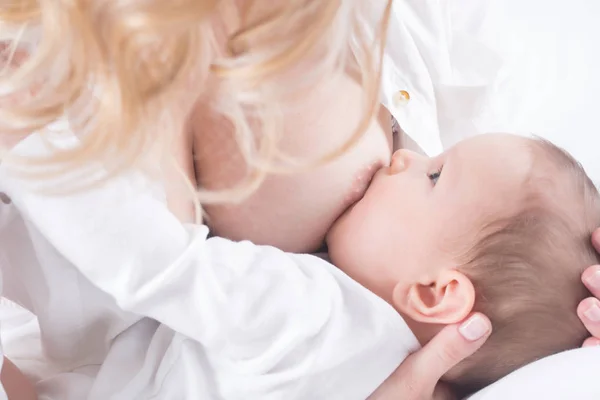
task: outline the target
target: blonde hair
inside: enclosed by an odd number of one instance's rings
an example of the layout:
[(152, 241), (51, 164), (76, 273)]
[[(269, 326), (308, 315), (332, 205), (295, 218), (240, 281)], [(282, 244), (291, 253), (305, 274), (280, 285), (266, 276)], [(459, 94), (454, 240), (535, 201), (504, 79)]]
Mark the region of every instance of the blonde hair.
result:
[[(194, 103), (205, 90), (208, 76), (215, 77), (228, 91), (227, 96), (218, 100), (218, 111), (234, 125), (237, 143), (248, 164), (252, 166), (252, 174), (238, 186), (219, 192), (198, 191), (198, 200), (204, 203), (240, 200), (254, 191), (268, 172), (295, 169), (299, 164), (278, 150), (278, 102), (285, 95), (310, 87), (346, 66), (352, 55), (360, 68), (365, 97), (364, 116), (349, 140), (316, 163), (327, 162), (345, 152), (359, 140), (377, 109), (383, 51), (392, 1), (387, 1), (374, 37), (370, 37), (363, 16), (373, 3), (365, 0), (288, 0), (274, 4), (265, 0), (229, 1), (205, 0), (126, 0), (117, 2), (101, 0), (10, 0), (0, 5), (0, 38), (4, 43), (5, 67), (0, 75), (0, 131), (5, 135), (18, 135), (43, 130), (51, 123), (66, 117), (80, 141), (76, 147), (55, 149), (50, 156), (10, 161), (34, 170), (37, 177), (46, 178), (55, 174), (101, 165), (103, 172), (100, 180), (112, 177), (133, 166), (143, 165), (182, 128)], [(285, 82), (285, 73), (310, 58), (320, 60), (302, 82)], [(26, 49), (30, 55), (19, 65), (9, 62), (17, 49)], [(218, 28), (226, 32), (225, 49), (217, 43)], [(261, 134), (250, 130), (248, 119), (259, 122)], [(98, 172), (86, 174), (96, 183)], [(199, 88), (190, 95), (189, 87)]]
[(535, 159), (530, 178), (523, 190), (523, 208), (514, 216), (490, 223), (483, 231), (484, 235), (466, 256), (467, 262), (460, 268), (473, 282), (476, 292), (475, 309), (484, 313), (489, 317), (494, 328), (493, 333), (480, 350), (450, 371), (448, 378), (463, 394), (473, 393), (526, 364), (558, 352), (579, 347), (589, 334), (576, 315), (578, 302), (591, 295), (581, 281), (581, 274), (587, 266), (597, 264), (599, 260), (591, 241), (591, 234), (600, 223), (600, 197), (594, 185), (581, 166), (566, 152), (547, 141), (535, 140), (531, 144)]

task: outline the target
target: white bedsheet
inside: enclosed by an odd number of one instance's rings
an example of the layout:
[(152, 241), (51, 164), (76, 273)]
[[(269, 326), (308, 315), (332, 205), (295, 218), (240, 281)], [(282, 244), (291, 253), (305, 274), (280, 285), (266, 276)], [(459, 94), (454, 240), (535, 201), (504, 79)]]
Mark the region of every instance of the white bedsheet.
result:
[(600, 347), (574, 350), (548, 357), (537, 362), (524, 367), (483, 390), (468, 400), (534, 399), (555, 400), (595, 400), (600, 399), (600, 382), (598, 382), (598, 373), (600, 365)]

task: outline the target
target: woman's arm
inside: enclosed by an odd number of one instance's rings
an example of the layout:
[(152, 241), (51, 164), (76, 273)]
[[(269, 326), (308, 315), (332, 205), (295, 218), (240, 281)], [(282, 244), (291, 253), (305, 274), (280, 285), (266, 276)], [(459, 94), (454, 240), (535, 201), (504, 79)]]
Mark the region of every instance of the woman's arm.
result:
[(5, 357), (3, 361), (3, 365), (0, 374), (0, 380), (7, 396), (8, 400), (37, 400), (37, 395), (33, 385), (18, 368), (18, 367)]

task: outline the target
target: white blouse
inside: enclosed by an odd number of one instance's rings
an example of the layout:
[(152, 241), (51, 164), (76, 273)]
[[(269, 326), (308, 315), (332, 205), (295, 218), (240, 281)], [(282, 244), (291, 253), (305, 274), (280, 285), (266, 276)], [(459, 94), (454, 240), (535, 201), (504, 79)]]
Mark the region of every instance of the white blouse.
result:
[[(208, 240), (206, 227), (183, 226), (168, 210), (162, 196), (135, 174), (123, 176), (91, 191), (60, 197), (44, 195), (0, 166), (0, 190), (9, 196), (13, 203), (1, 205), (0, 263), (4, 285), (2, 295), (36, 314), (44, 356), (33, 362), (17, 355), (20, 339), (14, 335), (6, 351), (25, 370), (34, 376), (41, 399), (223, 398), (228, 399), (363, 399), (379, 386), (410, 352), (418, 348), (418, 343), (398, 314), (386, 303), (319, 258), (286, 254), (273, 248), (212, 238)], [(441, 151), (434, 91), (437, 80), (445, 75), (450, 62), (445, 51), (448, 32), (444, 9), (436, 2), (396, 1), (384, 69), (383, 101), (408, 133), (419, 132), (416, 138), (427, 151)], [(20, 155), (40, 155), (49, 152), (39, 134), (32, 134), (11, 151)], [(431, 75), (430, 66), (437, 66), (440, 72)]]
[[(96, 189), (70, 196), (44, 196), (0, 166), (0, 190), (10, 197), (13, 203), (0, 205), (0, 266), (4, 283), (2, 294), (37, 315), (43, 355), (35, 362), (17, 354), (29, 347), (14, 334), (5, 351), (36, 380), (41, 399), (223, 398), (230, 399), (362, 399), (380, 385), (418, 343), (397, 313), (387, 304), (324, 261), (312, 256), (293, 256), (271, 248), (207, 237), (207, 228), (182, 226), (165, 206), (164, 199), (137, 175), (124, 176)], [(395, 1), (384, 65), (382, 100), (402, 126), (428, 153), (441, 152), (438, 104), (446, 96), (456, 96), (450, 47), (454, 42), (446, 3), (435, 1)], [(38, 134), (32, 134), (11, 151), (23, 155), (37, 155), (49, 152)], [(485, 91), (485, 81), (462, 95), (465, 104), (475, 102)], [(474, 111), (466, 105), (453, 114), (463, 116)], [(37, 347), (35, 340), (24, 341), (31, 347)]]
[[(84, 399), (217, 398), (238, 399), (361, 399), (377, 387), (418, 344), (406, 326), (390, 306), (323, 261), (311, 256), (291, 256), (274, 249), (218, 239), (206, 239), (207, 229), (182, 225), (169, 212), (160, 193), (132, 173), (88, 192), (62, 197), (43, 196), (0, 166), (0, 190), (12, 198), (12, 204), (0, 204), (0, 267), (4, 295), (36, 314), (38, 323), (21, 320), (2, 331), (6, 354), (34, 378), (41, 399), (79, 400)], [(401, 0), (395, 1), (383, 69), (382, 101), (403, 128), (426, 152), (433, 154), (462, 137), (475, 133), (502, 60), (478, 40), (476, 22), (484, 19), (487, 1)], [(12, 149), (19, 154), (39, 154), (48, 151), (36, 133)]]
[[(184, 226), (169, 212), (163, 200), (141, 186), (138, 175), (124, 176), (87, 192), (55, 197), (41, 194), (0, 167), (0, 189), (9, 195), (13, 204), (3, 206), (5, 215), (0, 237), (5, 295), (38, 315), (44, 352), (55, 372), (42, 376), (40, 393), (52, 399), (188, 399), (363, 399), (376, 389), (410, 352), (418, 349), (418, 342), (396, 311), (384, 301), (317, 256), (288, 254), (271, 247), (207, 237), (208, 229), (203, 226)], [(39, 135), (31, 135), (12, 151), (22, 155), (40, 155), (49, 150)]]

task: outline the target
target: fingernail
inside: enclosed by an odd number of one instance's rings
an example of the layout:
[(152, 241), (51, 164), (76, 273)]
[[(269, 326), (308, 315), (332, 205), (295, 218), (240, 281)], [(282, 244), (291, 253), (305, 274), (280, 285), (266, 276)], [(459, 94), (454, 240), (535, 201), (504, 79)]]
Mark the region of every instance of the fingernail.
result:
[(593, 322), (600, 322), (600, 307), (595, 303), (593, 303), (587, 310), (583, 312), (586, 318)]
[(490, 329), (486, 321), (479, 315), (474, 315), (460, 326), (459, 329), (460, 334), (466, 339), (470, 341), (475, 341), (480, 339), (486, 335)]
[(586, 282), (592, 288), (600, 290), (600, 268), (598, 268), (594, 273), (587, 277)]

